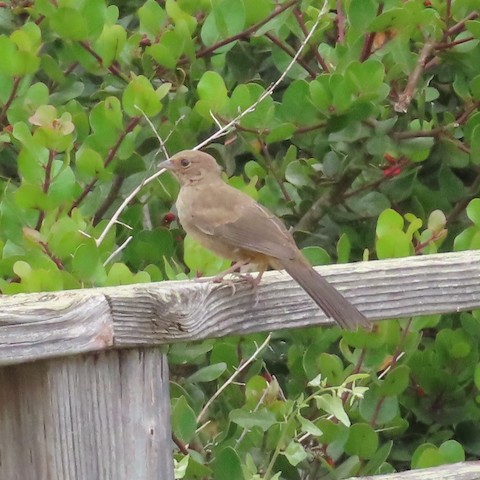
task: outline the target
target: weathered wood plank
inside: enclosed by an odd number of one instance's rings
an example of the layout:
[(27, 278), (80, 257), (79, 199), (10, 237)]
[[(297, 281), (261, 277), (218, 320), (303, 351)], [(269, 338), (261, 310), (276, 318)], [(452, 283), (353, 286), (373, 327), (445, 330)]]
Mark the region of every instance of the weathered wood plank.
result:
[(431, 468), (414, 470), (403, 472), (381, 475), (362, 477), (352, 477), (346, 480), (476, 480), (480, 479), (480, 461), (472, 461), (439, 466)]
[[(247, 285), (239, 283), (233, 296), (230, 286), (195, 281), (140, 284), (108, 288), (40, 294), (18, 295), (0, 298), (0, 364), (16, 363), (34, 359), (113, 347), (160, 345), (174, 342), (281, 329), (331, 324), (313, 302), (289, 276), (281, 272), (268, 272), (256, 293)], [(317, 268), (372, 320), (406, 317), (413, 315), (442, 313), (480, 308), (480, 251), (465, 252), (321, 267)]]
[(85, 352), (103, 350), (113, 345), (113, 326), (109, 303), (104, 294), (93, 289), (80, 291), (67, 291), (55, 293), (25, 294), (0, 297), (0, 365)]
[(173, 472), (168, 383), (168, 369), (165, 356), (158, 349), (120, 350), (0, 368), (0, 478), (7, 480), (131, 480), (174, 480)]

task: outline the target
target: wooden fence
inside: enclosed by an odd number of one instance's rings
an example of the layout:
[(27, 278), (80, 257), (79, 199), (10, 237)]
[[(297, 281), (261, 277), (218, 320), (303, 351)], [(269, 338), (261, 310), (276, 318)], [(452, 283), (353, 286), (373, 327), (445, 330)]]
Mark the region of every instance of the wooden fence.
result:
[[(166, 357), (159, 345), (254, 332), (330, 324), (328, 320), (288, 276), (280, 272), (268, 272), (257, 292), (258, 302), (249, 286), (239, 285), (234, 296), (229, 286), (202, 282), (168, 282), (50, 293), (21, 294), (0, 299), (0, 480), (170, 480), (174, 479), (169, 414), (168, 369)], [(452, 312), (480, 308), (480, 251), (465, 252), (331, 266), (317, 268), (372, 320), (406, 317), (414, 315)], [(377, 480), (441, 478), (461, 480), (480, 479), (480, 461), (368, 478)]]

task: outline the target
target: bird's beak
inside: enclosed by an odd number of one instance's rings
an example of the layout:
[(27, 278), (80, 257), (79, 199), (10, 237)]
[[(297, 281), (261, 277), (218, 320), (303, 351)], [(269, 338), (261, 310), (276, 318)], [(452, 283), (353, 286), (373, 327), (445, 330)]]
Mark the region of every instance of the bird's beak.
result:
[(171, 159), (169, 159), (162, 162), (158, 165), (158, 168), (159, 170), (163, 168), (168, 170), (172, 170), (173, 168), (173, 161), (172, 163)]

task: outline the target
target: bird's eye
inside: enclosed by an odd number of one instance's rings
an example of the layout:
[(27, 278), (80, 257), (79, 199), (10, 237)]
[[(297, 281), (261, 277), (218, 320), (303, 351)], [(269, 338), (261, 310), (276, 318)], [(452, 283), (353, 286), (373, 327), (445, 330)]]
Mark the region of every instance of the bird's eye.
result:
[(190, 161), (189, 160), (184, 158), (185, 159), (181, 159), (180, 164), (183, 166), (181, 167), (186, 167), (190, 165)]

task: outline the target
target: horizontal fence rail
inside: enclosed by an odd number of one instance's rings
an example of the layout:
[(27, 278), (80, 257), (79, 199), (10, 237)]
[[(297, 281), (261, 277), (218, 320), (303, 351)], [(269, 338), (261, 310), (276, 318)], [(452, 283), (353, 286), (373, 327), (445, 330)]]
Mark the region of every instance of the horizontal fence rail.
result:
[[(182, 341), (190, 341), (214, 337), (272, 331), (280, 329), (327, 325), (332, 323), (297, 284), (285, 272), (267, 272), (261, 284), (255, 291), (246, 283), (237, 283), (234, 294), (231, 285), (193, 281), (175, 281), (81, 290), (13, 295), (0, 298), (0, 365), (10, 364), (113, 348), (154, 346)], [(480, 251), (461, 252), (320, 267), (316, 268), (372, 321), (421, 315), (452, 312), (480, 308)]]

